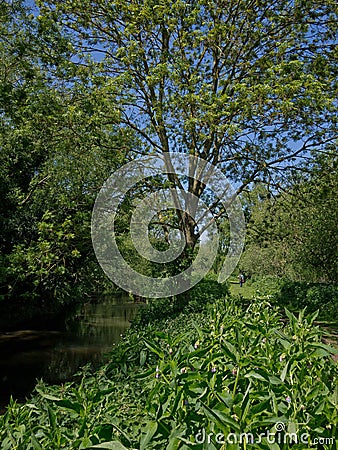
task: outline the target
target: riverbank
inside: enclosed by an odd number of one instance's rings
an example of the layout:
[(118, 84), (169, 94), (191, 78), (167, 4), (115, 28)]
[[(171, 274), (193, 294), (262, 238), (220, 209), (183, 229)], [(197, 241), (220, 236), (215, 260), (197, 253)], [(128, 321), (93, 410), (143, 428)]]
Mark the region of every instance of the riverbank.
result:
[[(109, 363), (94, 372), (87, 368), (77, 374), (78, 383), (67, 383), (61, 386), (50, 386), (40, 383), (33, 398), (25, 405), (10, 404), (6, 414), (0, 418), (1, 438), (5, 448), (37, 448), (64, 448), (148, 449), (194, 449), (202, 429), (206, 435), (238, 436), (242, 433), (251, 432), (253, 436), (276, 431), (276, 424), (280, 424), (280, 436), (284, 435), (283, 430), (301, 435), (307, 434), (308, 446), (316, 438), (335, 439), (337, 427), (337, 392), (338, 369), (332, 358), (335, 351), (323, 343), (321, 331), (314, 325), (315, 315), (296, 317), (289, 312), (287, 324), (280, 315), (278, 308), (269, 305), (266, 300), (254, 299), (247, 308), (239, 298), (225, 297), (206, 302), (199, 312), (185, 312), (148, 323), (136, 322), (112, 352)], [(283, 449), (291, 448), (288, 442), (277, 447)], [(213, 440), (213, 448), (220, 449), (222, 445)], [(265, 448), (268, 444), (266, 440), (255, 448)], [(333, 448), (331, 443), (320, 448)]]

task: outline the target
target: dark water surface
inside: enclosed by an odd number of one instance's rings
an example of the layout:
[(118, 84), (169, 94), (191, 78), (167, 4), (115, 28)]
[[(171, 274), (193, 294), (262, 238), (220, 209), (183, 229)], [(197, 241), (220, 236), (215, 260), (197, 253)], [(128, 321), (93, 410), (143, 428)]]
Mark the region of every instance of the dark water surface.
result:
[(43, 378), (46, 382), (54, 384), (61, 383), (71, 379), (74, 373), (82, 366), (88, 363), (98, 364), (104, 361), (108, 352), (112, 349), (113, 344), (118, 342), (122, 334), (130, 325), (130, 321), (134, 318), (139, 306), (133, 303), (127, 303), (126, 298), (110, 298), (97, 303), (89, 303), (80, 305), (65, 317), (60, 320), (41, 322), (18, 330), (0, 333), (0, 405), (1, 411), (8, 402), (11, 395), (16, 399), (23, 401), (33, 389), (37, 379)]

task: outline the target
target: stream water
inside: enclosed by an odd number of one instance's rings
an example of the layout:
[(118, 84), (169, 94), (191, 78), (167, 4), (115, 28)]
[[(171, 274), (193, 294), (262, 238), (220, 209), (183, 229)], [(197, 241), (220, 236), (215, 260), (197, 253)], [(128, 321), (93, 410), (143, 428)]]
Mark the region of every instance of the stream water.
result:
[(113, 344), (118, 342), (125, 330), (130, 326), (130, 322), (134, 317), (139, 306), (133, 303), (128, 303), (125, 298), (110, 298), (97, 303), (89, 303), (80, 305), (60, 320), (42, 322), (20, 329), (0, 334), (0, 409), (3, 410), (11, 395), (22, 402), (32, 391), (38, 378), (53, 384), (61, 383), (71, 379), (74, 373), (82, 366), (88, 363), (98, 364), (104, 361)]

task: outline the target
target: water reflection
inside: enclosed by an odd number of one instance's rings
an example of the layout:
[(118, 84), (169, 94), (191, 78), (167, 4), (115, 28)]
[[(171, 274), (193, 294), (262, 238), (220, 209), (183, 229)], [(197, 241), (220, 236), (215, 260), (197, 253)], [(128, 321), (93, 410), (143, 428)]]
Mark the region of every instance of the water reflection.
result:
[(60, 322), (45, 326), (41, 324), (33, 329), (19, 330), (0, 334), (0, 405), (7, 404), (10, 395), (22, 401), (33, 388), (37, 379), (41, 378), (50, 383), (59, 383), (69, 380), (80, 367), (88, 363), (98, 364), (104, 360), (105, 356), (111, 349), (114, 343), (118, 342), (122, 333), (130, 326), (130, 322), (134, 318), (139, 306), (132, 303), (127, 303), (125, 298), (115, 298), (96, 303), (89, 303), (81, 305)]

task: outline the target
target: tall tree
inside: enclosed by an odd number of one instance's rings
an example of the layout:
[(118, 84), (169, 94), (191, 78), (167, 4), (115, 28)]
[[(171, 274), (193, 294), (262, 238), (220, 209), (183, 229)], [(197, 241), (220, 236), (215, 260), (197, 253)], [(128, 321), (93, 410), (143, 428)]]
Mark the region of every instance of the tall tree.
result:
[[(41, 24), (52, 24), (60, 30), (65, 29), (72, 39), (73, 47), (79, 61), (89, 54), (93, 55), (108, 97), (117, 94), (119, 101), (119, 120), (122, 125), (137, 132), (143, 142), (143, 151), (165, 154), (171, 151), (189, 153), (218, 166), (238, 183), (238, 193), (255, 180), (278, 184), (286, 171), (304, 157), (309, 158), (312, 152), (321, 151), (337, 136), (335, 107), (337, 98), (335, 33), (338, 24), (334, 0), (294, 0), (175, 0), (169, 1), (151, 0), (39, 1)], [(187, 212), (177, 209), (178, 222), (185, 235), (188, 246), (194, 247), (199, 237), (196, 222)], [(192, 181), (194, 172), (186, 190), (199, 198), (204, 194), (205, 185)], [(179, 178), (173, 175), (169, 177), (172, 187), (181, 188)], [(108, 115), (104, 118), (107, 123), (117, 121)]]
[(249, 216), (247, 245), (241, 260), (241, 265), (249, 274), (264, 275), (275, 275), (297, 281), (318, 282), (337, 282), (338, 277), (337, 240), (336, 232), (338, 217), (337, 200), (337, 160), (336, 151), (320, 157), (313, 166), (311, 176), (298, 176), (291, 187), (275, 198), (261, 185), (256, 187), (249, 195), (252, 201), (248, 202), (250, 211)]
[(21, 0), (11, 2), (0, 2), (0, 141), (0, 192), (1, 196), (0, 213), (0, 298), (9, 298), (41, 296), (45, 297), (56, 296), (59, 301), (67, 300), (70, 292), (92, 292), (95, 288), (99, 277), (97, 267), (91, 264), (95, 259), (91, 243), (90, 230), (90, 212), (102, 183), (118, 165), (123, 164), (129, 148), (137, 145), (132, 133), (110, 124), (103, 124), (101, 118), (108, 113), (114, 115), (114, 105), (103, 99), (101, 86), (93, 83), (85, 67), (71, 63), (67, 38), (54, 30), (48, 31), (34, 20), (34, 16)]

